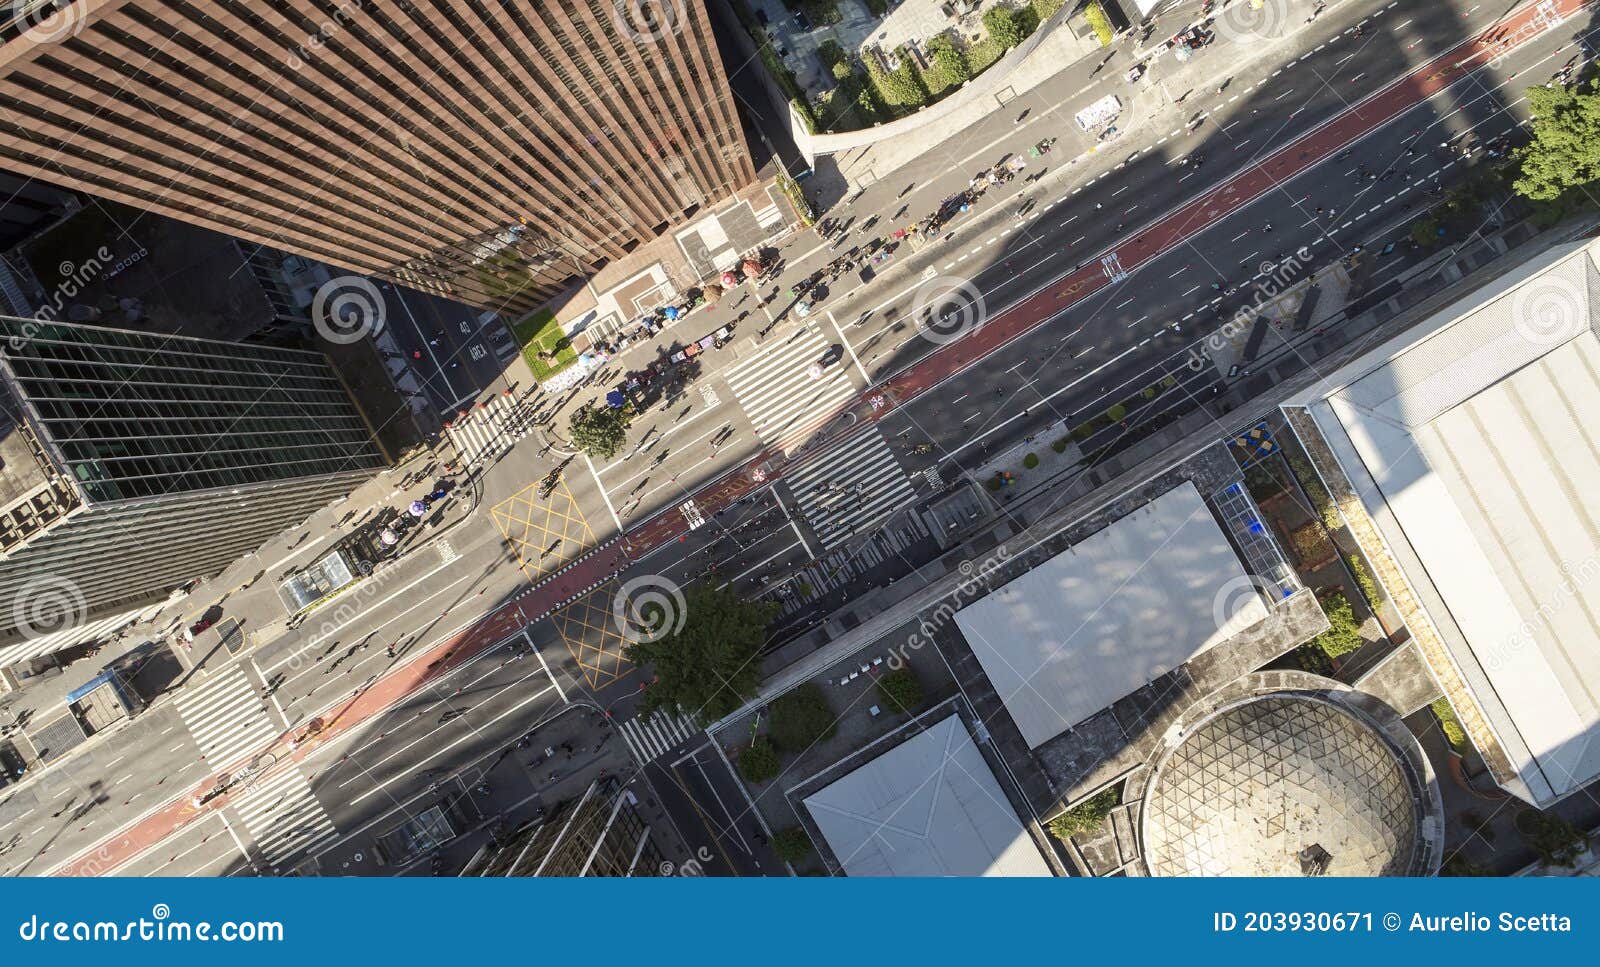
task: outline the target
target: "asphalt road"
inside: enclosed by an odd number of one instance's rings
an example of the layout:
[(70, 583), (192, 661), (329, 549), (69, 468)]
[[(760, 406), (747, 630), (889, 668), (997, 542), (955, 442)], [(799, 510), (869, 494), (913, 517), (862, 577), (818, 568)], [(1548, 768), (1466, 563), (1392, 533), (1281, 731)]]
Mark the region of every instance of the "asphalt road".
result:
[[(1460, 172), (1427, 150), (1405, 155), (1412, 130), (1430, 147), (1436, 134), (1477, 130), (1485, 140), (1510, 124), (1503, 97), (1474, 80), (1365, 140), (1343, 169), (1330, 160), (1229, 218), (1225, 227), (1187, 237), (1164, 262), (1081, 303), (1012, 357), (996, 356), (940, 397), (973, 402), (957, 424), (938, 411), (916, 420), (918, 442), (954, 458), (1036, 432), (1020, 416), (1044, 403), (1054, 420), (1097, 408), (1077, 387), (1069, 400), (1047, 400), (1067, 372), (1096, 371), (1092, 393), (1112, 394), (1185, 351), (1232, 308), (1210, 285), (1247, 287), (1262, 265), (1308, 244), (1314, 266), (1334, 260), (1376, 222), (1412, 210), (1434, 179), (1452, 181)], [(1024, 217), (982, 227), (958, 221), (942, 252), (917, 255), (934, 273), (982, 296), (976, 318), (991, 318), (1044, 282), (1084, 264), (1093, 267), (1112, 245), (1134, 236), (1157, 215), (1197, 197), (1252, 160), (1327, 120), (1354, 100), (1489, 19), (1485, 8), (1454, 24), (1446, 16), (1405, 17), (1406, 7), (1391, 5), (1359, 37), (1343, 32), (1330, 11), (1282, 52), (1292, 63), (1269, 62), (1227, 82), (1222, 95), (1202, 91), (1162, 117), (1204, 117), (1188, 137), (1182, 125), (1132, 132), (1120, 143), (1134, 159), (1095, 176), (1092, 158), (1079, 165), (1092, 182), (1027, 188), (1033, 206)], [(809, 329), (817, 355), (788, 362), (790, 380), (810, 362), (838, 356), (827, 382), (845, 382), (858, 391), (935, 349), (913, 321), (915, 302), (928, 294), (920, 273), (863, 287), (847, 274), (805, 322), (777, 328), (759, 345), (738, 344), (710, 355), (704, 373), (679, 401), (636, 422), (639, 452), (596, 470), (599, 484), (629, 527), (691, 497), (700, 481), (717, 478), (775, 439), (773, 404), (739, 383), (779, 377), (760, 368), (773, 343)], [(805, 430), (817, 393), (805, 382), (783, 399), (791, 429)], [(1015, 183), (992, 190), (979, 209), (1012, 210), (1022, 189)], [(984, 160), (1022, 151), (1042, 129), (1029, 124), (1011, 145), (996, 146)], [(933, 196), (964, 186), (967, 168), (952, 169), (945, 180), (920, 187)], [(1399, 172), (1382, 182), (1355, 182), (1356, 163)], [(838, 217), (847, 221), (874, 200), (866, 196)], [(1504, 71), (1536, 69), (1516, 56)], [(804, 270), (826, 258), (790, 259)], [(1180, 164), (1197, 153), (1206, 159), (1196, 168)]]
[[(674, 407), (638, 424), (639, 452), (600, 467), (572, 464), (562, 480), (572, 517), (583, 522), (550, 560), (514, 549), (503, 519), (471, 521), (445, 549), (420, 552), (368, 589), (335, 626), (306, 625), (254, 657), (241, 671), (266, 704), (254, 715), (289, 730), (416, 653), (453, 648), (465, 629), (491, 610), (508, 619), (474, 639), (491, 643), (511, 631), (518, 606), (534, 616), (591, 588), (591, 594), (530, 630), (555, 679), (625, 719), (641, 681), (614, 656), (622, 645), (604, 630), (616, 590), (635, 578), (668, 575), (679, 581), (711, 574), (753, 593), (779, 593), (763, 576), (791, 576), (830, 548), (853, 548), (861, 534), (893, 531), (893, 513), (938, 489), (912, 474), (958, 465), (983, 451), (1099, 408), (1119, 391), (1165, 372), (1229, 306), (1209, 282), (1245, 286), (1262, 262), (1305, 247), (1313, 265), (1329, 263), (1414, 216), (1411, 201), (1436, 182), (1457, 179), (1463, 164), (1432, 146), (1471, 128), (1484, 141), (1515, 123), (1516, 99), (1496, 79), (1513, 73), (1540, 80), (1560, 67), (1572, 28), (1537, 37), (1483, 76), (1465, 81), (1364, 137), (1347, 160), (1317, 149), (1300, 173), (1292, 162), (1265, 196), (1207, 222), (1184, 207), (1252, 160), (1324, 123), (1355, 96), (1459, 39), (1469, 28), (1437, 14), (1401, 25), (1401, 7), (1390, 5), (1390, 27), (1329, 42), (1311, 31), (1276, 78), (1266, 66), (1232, 81), (1223, 95), (1189, 105), (1208, 114), (1194, 136), (1167, 148), (1162, 127), (1142, 132), (1150, 149), (1089, 183), (1040, 184), (1034, 207), (1012, 225), (957, 237), (933, 258), (934, 273), (960, 274), (984, 301), (980, 367), (940, 366), (936, 391), (901, 399), (852, 435), (832, 413), (939, 347), (917, 334), (910, 309), (918, 286), (888, 279), (865, 292), (837, 291), (802, 325), (779, 325), (760, 343), (726, 351)], [(429, 750), (451, 741), (441, 758), (458, 765), (502, 747), (550, 697), (528, 658), (507, 662), (499, 651), (426, 677), (425, 689), (302, 758), (312, 792), (337, 836), (367, 815), (367, 803), (414, 794)], [(99, 828), (69, 828), (56, 816), (36, 830), (42, 812), (81, 809), (87, 775), (7, 820), (5, 861), (34, 872), (77, 854), (94, 870), (91, 846), (166, 792), (137, 758), (136, 778), (92, 798)], [(740, 480), (709, 496), (700, 489), (782, 439), (802, 448), (820, 425), (832, 441), (806, 464), (829, 469), (762, 481)], [(485, 470), (485, 510), (515, 502), (550, 466), (531, 437)], [(1092, 295), (1035, 317), (1005, 342), (1005, 307), (1074, 278), (1099, 277)], [(222, 864), (211, 815), (227, 816), (232, 804), (192, 816), (173, 827), (207, 844), (175, 855), (170, 864)], [(1163, 218), (1162, 242), (1123, 262), (1138, 272), (1124, 279), (1098, 261), (1110, 246), (1134, 246)], [(632, 538), (580, 560), (583, 548), (603, 543), (618, 521), (649, 521)], [(920, 536), (907, 532), (890, 560), (916, 567)], [(211, 770), (179, 747), (172, 754), (201, 780)], [(696, 807), (721, 795), (683, 781)], [(1382, 181), (1361, 180), (1358, 165), (1397, 173)], [(732, 843), (739, 816), (711, 820)], [(464, 708), (452, 689), (470, 686), (482, 698)], [(1197, 171), (1174, 162), (1197, 151), (1207, 156)], [(717, 517), (733, 494), (757, 496)], [(337, 805), (353, 795), (366, 797), (344, 814)], [(1131, 130), (1122, 143), (1131, 155), (1139, 140)]]

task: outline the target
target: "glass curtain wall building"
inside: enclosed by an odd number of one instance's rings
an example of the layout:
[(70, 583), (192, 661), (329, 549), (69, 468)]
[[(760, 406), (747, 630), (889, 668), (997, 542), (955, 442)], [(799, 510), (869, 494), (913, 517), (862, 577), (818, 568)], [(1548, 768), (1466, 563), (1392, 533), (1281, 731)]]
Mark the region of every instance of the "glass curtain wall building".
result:
[(28, 599), (45, 583), (70, 586), (88, 617), (138, 605), (198, 577), (215, 573), (277, 532), (358, 485), (386, 464), (367, 425), (324, 355), (312, 352), (23, 319), (0, 317), (0, 369), (9, 408), (0, 496), (0, 645), (28, 636)]

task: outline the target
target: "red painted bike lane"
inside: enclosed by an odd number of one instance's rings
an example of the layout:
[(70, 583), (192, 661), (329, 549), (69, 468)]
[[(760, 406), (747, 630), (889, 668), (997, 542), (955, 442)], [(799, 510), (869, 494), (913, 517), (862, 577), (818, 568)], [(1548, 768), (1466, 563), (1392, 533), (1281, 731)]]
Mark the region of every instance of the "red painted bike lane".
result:
[[(996, 351), (1115, 282), (1099, 259), (1114, 256), (1125, 272), (1134, 271), (1356, 141), (1496, 59), (1551, 30), (1597, 0), (1535, 0), (1353, 105), (1324, 125), (1291, 142), (1076, 269), (864, 392), (823, 425), (848, 412), (856, 415), (850, 426), (810, 445), (787, 462), (778, 451), (767, 449), (692, 495), (702, 514), (715, 513), (930, 391), (947, 378), (976, 365)], [(277, 769), (289, 761), (298, 763), (319, 748), (380, 717), (399, 700), (424, 687), (512, 633), (591, 592), (636, 561), (680, 539), (688, 526), (677, 506), (661, 510), (623, 538), (601, 546), (560, 573), (536, 585), (529, 599), (508, 603), (410, 663), (372, 682), (319, 717), (322, 726), (311, 735), (305, 727), (283, 735), (268, 752), (277, 756)], [(200, 807), (193, 803), (218, 785), (216, 775), (55, 871), (55, 875), (100, 875), (119, 867), (191, 823), (226, 805), (232, 793), (210, 795)]]

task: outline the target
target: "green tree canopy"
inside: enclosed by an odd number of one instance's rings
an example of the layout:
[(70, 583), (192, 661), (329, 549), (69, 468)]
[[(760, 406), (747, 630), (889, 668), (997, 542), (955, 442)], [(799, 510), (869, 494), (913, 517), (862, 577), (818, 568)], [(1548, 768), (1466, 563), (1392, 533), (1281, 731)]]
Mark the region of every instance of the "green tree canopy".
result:
[(876, 57), (867, 57), (866, 62), (869, 77), (881, 100), (892, 107), (916, 109), (926, 102), (926, 94), (909, 57), (901, 51), (899, 66), (893, 70), (886, 70)]
[(773, 701), (769, 708), (771, 718), (770, 731), (774, 742), (779, 750), (792, 754), (803, 753), (817, 743), (832, 737), (836, 731), (836, 717), (821, 689), (814, 683), (806, 683), (786, 693)]
[(1532, 126), (1533, 141), (1520, 154), (1521, 171), (1513, 186), (1518, 194), (1535, 201), (1555, 201), (1571, 190), (1585, 187), (1600, 177), (1600, 94), (1563, 86), (1550, 87), (1534, 86), (1527, 90), (1529, 108), (1536, 118)]
[(941, 33), (930, 39), (926, 46), (931, 55), (932, 71), (940, 83), (946, 86), (960, 85), (971, 78), (971, 70), (965, 57), (948, 36)]
[(656, 640), (640, 640), (625, 647), (626, 660), (641, 666), (652, 666), (656, 680), (645, 692), (643, 703), (645, 709), (678, 709), (703, 720), (723, 717), (755, 694), (760, 678), (758, 657), (767, 639), (767, 625), (776, 614), (777, 605), (749, 600), (731, 591), (697, 583), (686, 590), (682, 626)]
[(884, 703), (891, 712), (915, 712), (923, 705), (924, 697), (922, 686), (914, 670), (907, 667), (888, 672), (877, 680), (877, 691)]
[(1334, 591), (1320, 597), (1320, 601), (1330, 623), (1330, 628), (1312, 639), (1311, 643), (1317, 646), (1330, 658), (1337, 658), (1358, 650), (1364, 643), (1351, 603), (1343, 593)]
[(1023, 33), (1014, 11), (1007, 6), (995, 6), (983, 14), (982, 22), (990, 39), (1008, 49), (1016, 46), (1023, 40)]
[(761, 783), (771, 780), (779, 774), (781, 765), (779, 757), (770, 740), (765, 736), (757, 736), (748, 748), (739, 753), (737, 763), (740, 774), (750, 783)]
[(812, 851), (813, 843), (803, 828), (796, 826), (775, 831), (772, 840), (772, 847), (780, 859), (790, 863), (797, 863), (804, 860)]
[(621, 408), (602, 407), (586, 404), (571, 414), (569, 431), (574, 445), (594, 456), (609, 459), (623, 448), (632, 416), (631, 407), (625, 406)]

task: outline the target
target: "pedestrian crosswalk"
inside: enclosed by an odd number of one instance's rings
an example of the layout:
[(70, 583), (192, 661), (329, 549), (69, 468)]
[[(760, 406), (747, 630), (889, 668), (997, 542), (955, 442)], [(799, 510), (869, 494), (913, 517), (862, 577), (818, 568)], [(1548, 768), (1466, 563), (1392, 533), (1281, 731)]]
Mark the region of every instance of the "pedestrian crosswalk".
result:
[(691, 718), (681, 713), (670, 714), (657, 710), (648, 715), (621, 721), (621, 731), (630, 751), (641, 765), (646, 765), (681, 743), (698, 735), (702, 730)]
[(785, 482), (824, 548), (831, 548), (847, 541), (855, 534), (866, 532), (915, 499), (915, 491), (877, 428), (868, 428), (819, 458), (787, 473)]
[(805, 441), (853, 397), (856, 391), (839, 350), (834, 350), (815, 325), (807, 324), (728, 372), (726, 380), (761, 440), (789, 453)]
[(908, 515), (891, 526), (876, 527), (861, 545), (820, 557), (790, 575), (782, 585), (770, 588), (761, 597), (778, 605), (780, 618), (814, 607), (815, 602), (840, 588), (846, 588), (859, 581), (875, 581), (874, 573), (884, 565), (922, 559), (929, 549), (916, 547), (932, 536), (922, 515)]
[(262, 699), (239, 665), (234, 664), (219, 672), (198, 687), (184, 692), (175, 701), (181, 718), (199, 748), (204, 759), (214, 772), (225, 771), (238, 765), (267, 746), (278, 737), (280, 729), (264, 709)]
[(287, 769), (270, 776), (244, 793), (234, 804), (256, 847), (267, 862), (275, 865), (298, 854), (322, 845), (337, 834), (331, 820), (297, 767), (292, 764)]
[(533, 429), (531, 402), (499, 394), (469, 412), (467, 416), (454, 420), (448, 428), (448, 434), (460, 457), (463, 469), (482, 463), (489, 463), (509, 450)]

